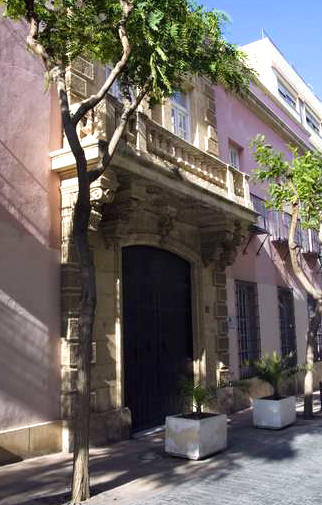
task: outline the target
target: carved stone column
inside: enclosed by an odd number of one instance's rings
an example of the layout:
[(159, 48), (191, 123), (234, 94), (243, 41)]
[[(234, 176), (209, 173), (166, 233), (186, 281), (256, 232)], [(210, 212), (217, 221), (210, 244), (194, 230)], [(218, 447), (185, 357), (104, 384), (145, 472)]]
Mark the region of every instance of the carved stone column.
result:
[[(61, 294), (62, 322), (61, 337), (62, 352), (61, 365), (62, 382), (61, 393), (61, 414), (64, 421), (63, 438), (63, 450), (68, 451), (72, 449), (73, 442), (72, 437), (72, 423), (76, 390), (75, 385), (77, 374), (76, 361), (78, 349), (78, 315), (80, 292), (79, 267), (72, 232), (74, 207), (76, 202), (78, 190), (78, 183), (77, 178), (61, 180), (62, 245), (61, 252), (62, 273), (61, 282), (62, 289)], [(102, 217), (102, 206), (112, 202), (118, 186), (116, 175), (110, 170), (106, 175), (103, 175), (91, 185), (90, 196), (92, 207), (89, 226), (89, 231), (97, 231)], [(95, 363), (95, 344), (93, 344), (93, 363)], [(93, 392), (93, 400), (95, 395)]]

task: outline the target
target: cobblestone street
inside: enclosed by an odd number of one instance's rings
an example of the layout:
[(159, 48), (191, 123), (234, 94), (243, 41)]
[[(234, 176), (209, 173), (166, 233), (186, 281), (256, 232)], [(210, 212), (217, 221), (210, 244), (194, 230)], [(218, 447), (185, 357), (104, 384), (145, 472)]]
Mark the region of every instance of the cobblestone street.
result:
[[(163, 432), (142, 438), (130, 440), (103, 448), (92, 450), (91, 460), (92, 496), (87, 505), (107, 505), (114, 503), (121, 505), (164, 505), (169, 504), (188, 505), (229, 504), (274, 505), (321, 504), (322, 417), (318, 415), (311, 421), (304, 421), (300, 414), (295, 425), (280, 431), (258, 430), (251, 426), (251, 410), (231, 416), (229, 427), (229, 445), (227, 451), (202, 461), (189, 461), (168, 456), (163, 452)], [(71, 455), (57, 454), (29, 460), (0, 468), (0, 505), (58, 505), (68, 502), (72, 460)]]

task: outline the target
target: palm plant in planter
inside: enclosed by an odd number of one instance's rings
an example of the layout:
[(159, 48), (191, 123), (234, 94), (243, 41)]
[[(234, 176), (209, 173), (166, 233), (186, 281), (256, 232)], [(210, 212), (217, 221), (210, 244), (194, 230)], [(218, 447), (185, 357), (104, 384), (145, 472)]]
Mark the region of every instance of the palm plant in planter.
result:
[(203, 412), (203, 405), (216, 395), (214, 388), (204, 387), (200, 384), (196, 385), (192, 381), (184, 380), (182, 384), (181, 391), (182, 397), (192, 405), (195, 410), (187, 413), (166, 417), (166, 426), (165, 451), (170, 454), (177, 456), (196, 460), (201, 459), (222, 450), (226, 448), (227, 444), (227, 416), (223, 414), (216, 414), (207, 412)]
[(273, 392), (272, 396), (259, 399), (254, 399), (253, 404), (253, 420), (254, 426), (262, 428), (279, 429), (294, 423), (296, 419), (296, 401), (295, 396), (282, 397), (280, 388), (283, 380), (296, 374), (303, 369), (303, 366), (289, 366), (292, 359), (292, 353), (282, 358), (275, 350), (273, 353), (253, 362), (249, 363), (255, 370), (258, 378), (268, 383), (272, 386)]

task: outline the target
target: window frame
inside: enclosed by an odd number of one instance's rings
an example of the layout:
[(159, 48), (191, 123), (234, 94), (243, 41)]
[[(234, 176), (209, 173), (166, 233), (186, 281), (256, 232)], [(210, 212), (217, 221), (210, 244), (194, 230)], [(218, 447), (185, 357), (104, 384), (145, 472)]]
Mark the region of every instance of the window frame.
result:
[(286, 102), (291, 108), (297, 112), (298, 112), (298, 97), (295, 92), (291, 91), (289, 86), (282, 81), (278, 76), (277, 79), (277, 88), (279, 96), (283, 98), (284, 102)]
[[(281, 356), (286, 357), (291, 353), (294, 355), (289, 360), (289, 365), (292, 366), (296, 365), (297, 361), (297, 341), (295, 317), (294, 292), (292, 288), (277, 285), (278, 295), (279, 322), (280, 334)], [(282, 296), (288, 305), (282, 306)]]
[[(255, 360), (260, 358), (261, 354), (260, 320), (259, 315), (258, 290), (257, 284), (258, 283), (240, 280), (235, 280), (235, 287), (236, 297), (235, 295), (236, 309), (237, 331), (238, 342), (239, 364), (240, 378), (249, 378), (255, 376), (256, 372), (254, 368), (244, 366), (244, 362), (248, 360)], [(250, 296), (249, 298), (250, 290), (253, 290), (252, 296), (254, 304), (250, 307)]]
[[(121, 102), (122, 100), (122, 98), (119, 83), (117, 78), (113, 83), (108, 92), (108, 94), (115, 98), (117, 100)], [(106, 66), (105, 64), (105, 79), (107, 79), (112, 69), (111, 66), (107, 64)]]
[[(238, 170), (240, 170), (241, 164), (241, 149), (236, 145), (230, 142), (229, 143), (229, 165)], [(234, 164), (232, 158), (232, 153), (235, 153), (236, 155), (237, 164)]]
[[(305, 122), (307, 127), (312, 131), (318, 135), (321, 136), (321, 122), (318, 118), (306, 104), (305, 105)], [(315, 122), (316, 124), (316, 130), (314, 126), (311, 126), (310, 122), (314, 125)], [(309, 121), (308, 120), (308, 115), (310, 116)]]
[[(190, 108), (189, 97), (188, 93), (184, 91), (185, 92), (178, 91), (178, 93), (185, 95), (186, 101), (186, 106), (184, 106), (180, 103), (174, 99), (174, 96), (170, 97), (171, 111), (171, 129), (174, 134), (186, 141), (190, 142), (191, 137), (190, 136), (190, 123), (191, 119), (190, 114)], [(180, 118), (180, 116), (185, 119), (186, 123), (186, 127), (181, 129), (178, 125)], [(183, 135), (180, 133), (183, 132)]]

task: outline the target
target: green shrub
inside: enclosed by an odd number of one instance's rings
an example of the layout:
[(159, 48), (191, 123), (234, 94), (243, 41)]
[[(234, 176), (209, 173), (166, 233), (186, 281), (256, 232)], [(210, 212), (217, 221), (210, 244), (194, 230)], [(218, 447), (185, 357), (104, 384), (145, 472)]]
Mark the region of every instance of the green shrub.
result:
[(307, 367), (303, 365), (290, 366), (290, 361), (294, 356), (292, 352), (286, 356), (282, 357), (275, 351), (271, 354), (267, 354), (258, 360), (248, 361), (244, 364), (255, 369), (257, 377), (271, 385), (273, 389), (273, 399), (280, 399), (281, 397), (280, 389), (281, 383), (284, 379), (295, 375)]

